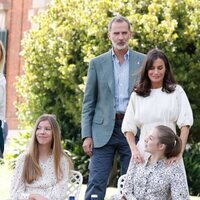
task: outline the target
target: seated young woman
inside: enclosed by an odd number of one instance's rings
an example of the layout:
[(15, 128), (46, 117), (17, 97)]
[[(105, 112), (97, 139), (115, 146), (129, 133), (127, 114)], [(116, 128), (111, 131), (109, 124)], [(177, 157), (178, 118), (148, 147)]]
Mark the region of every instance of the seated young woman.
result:
[(130, 164), (126, 175), (126, 179), (124, 185), (123, 191), (121, 196), (117, 196), (111, 199), (132, 200), (143, 200), (147, 199), (154, 200), (168, 200), (168, 194), (171, 193), (172, 200), (190, 200), (189, 195), (187, 183), (184, 180), (184, 174), (185, 172), (181, 163), (181, 161), (174, 162), (173, 164), (167, 164), (167, 159), (171, 158), (178, 155), (180, 153), (182, 145), (181, 140), (173, 131), (172, 129), (166, 126), (161, 125), (155, 127), (152, 131), (150, 135), (145, 139), (145, 151), (151, 154), (146, 161), (142, 163), (138, 163), (133, 160), (130, 162), (134, 162), (131, 166)]
[(13, 178), (11, 184), (11, 199), (14, 200), (64, 200), (66, 197), (68, 185), (69, 173), (72, 168), (72, 163), (71, 159), (67, 156), (62, 147), (61, 142), (61, 134), (59, 126), (54, 115), (48, 114), (44, 114), (39, 117), (36, 123), (34, 128), (30, 145), (28, 151), (19, 156), (14, 172)]

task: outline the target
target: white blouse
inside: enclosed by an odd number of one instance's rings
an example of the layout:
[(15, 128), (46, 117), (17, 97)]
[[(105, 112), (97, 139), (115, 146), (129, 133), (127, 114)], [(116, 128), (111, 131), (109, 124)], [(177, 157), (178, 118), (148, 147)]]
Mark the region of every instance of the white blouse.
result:
[(148, 97), (144, 97), (137, 95), (134, 91), (132, 94), (125, 114), (122, 126), (122, 133), (128, 132), (132, 132), (133, 134), (137, 134), (137, 127), (141, 129), (140, 137), (139, 141), (137, 145), (140, 151), (144, 154), (144, 141), (147, 136), (154, 127), (158, 125), (165, 125), (171, 128), (176, 132), (176, 123), (179, 128), (186, 125), (192, 126), (193, 122), (193, 116), (190, 104), (186, 95), (183, 89), (180, 85), (177, 85), (175, 91), (171, 93), (162, 92), (162, 88), (155, 89), (151, 89), (151, 93)]
[(11, 199), (14, 200), (28, 200), (30, 194), (38, 194), (42, 195), (48, 199), (49, 200), (63, 200), (65, 199), (67, 195), (68, 183), (68, 178), (69, 166), (67, 158), (64, 156), (62, 156), (61, 161), (61, 167), (63, 174), (63, 178), (58, 182), (57, 183), (56, 175), (54, 169), (54, 159), (53, 155), (50, 156), (48, 160), (44, 163), (40, 162), (40, 166), (42, 170), (42, 176), (37, 179), (30, 184), (27, 183), (23, 181), (22, 173), (25, 159), (25, 153), (19, 157), (19, 158), (16, 165), (11, 183)]

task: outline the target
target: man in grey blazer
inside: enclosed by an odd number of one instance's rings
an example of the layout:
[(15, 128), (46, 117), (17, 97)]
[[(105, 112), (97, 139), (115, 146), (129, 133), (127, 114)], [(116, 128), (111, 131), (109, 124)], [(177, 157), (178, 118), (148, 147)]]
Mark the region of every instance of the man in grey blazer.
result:
[(91, 200), (91, 194), (97, 194), (99, 200), (104, 200), (108, 178), (113, 164), (114, 156), (117, 151), (120, 156), (121, 170), (121, 174), (126, 173), (131, 156), (131, 152), (129, 146), (125, 137), (121, 131), (122, 120), (128, 104), (129, 98), (136, 80), (138, 70), (144, 58), (144, 54), (130, 50), (128, 46), (129, 39), (131, 38), (130, 22), (125, 18), (121, 16), (116, 16), (110, 21), (108, 28), (108, 36), (112, 44), (112, 49), (109, 51), (91, 60), (88, 71), (86, 88), (84, 96), (82, 114), (82, 130), (83, 148), (86, 154), (91, 157), (89, 169), (90, 171), (88, 184), (85, 196), (85, 200)]

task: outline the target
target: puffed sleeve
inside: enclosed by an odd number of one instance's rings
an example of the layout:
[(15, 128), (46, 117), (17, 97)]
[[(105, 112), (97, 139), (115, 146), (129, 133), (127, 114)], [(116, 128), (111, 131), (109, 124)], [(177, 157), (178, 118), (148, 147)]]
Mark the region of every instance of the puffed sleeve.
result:
[(127, 108), (125, 114), (122, 125), (122, 131), (123, 133), (128, 132), (130, 132), (134, 134), (135, 136), (137, 133), (137, 127), (135, 121), (135, 108), (136, 94), (134, 91), (131, 95)]
[(185, 92), (181, 86), (177, 85), (177, 89), (176, 87), (177, 92), (178, 108), (178, 113), (179, 111), (178, 117), (177, 124), (180, 129), (182, 126), (186, 126), (187, 125), (191, 127), (193, 124), (193, 115), (191, 107), (189, 101)]
[(68, 184), (69, 174), (69, 166), (68, 159), (64, 156), (62, 156), (61, 161), (61, 168), (63, 173), (63, 177), (54, 185), (51, 191), (51, 194), (47, 195), (46, 197), (50, 200), (65, 200), (67, 195)]
[(171, 169), (169, 175), (170, 179), (171, 191), (172, 200), (188, 200), (190, 199), (189, 194), (187, 183), (185, 177), (185, 172), (182, 164), (180, 162), (178, 163), (174, 163), (171, 167)]
[(11, 195), (11, 200), (28, 200), (29, 198), (29, 194), (25, 192), (25, 183), (23, 179), (23, 169), (25, 158), (25, 154), (21, 154), (23, 155), (20, 155), (17, 161), (13, 176), (11, 182), (11, 187), (10, 191)]
[(126, 198), (128, 200), (136, 200), (135, 196), (134, 195), (134, 175), (137, 173), (135, 173), (137, 165), (134, 161), (131, 161), (129, 165), (128, 171), (127, 171), (125, 180), (122, 192), (122, 196)]

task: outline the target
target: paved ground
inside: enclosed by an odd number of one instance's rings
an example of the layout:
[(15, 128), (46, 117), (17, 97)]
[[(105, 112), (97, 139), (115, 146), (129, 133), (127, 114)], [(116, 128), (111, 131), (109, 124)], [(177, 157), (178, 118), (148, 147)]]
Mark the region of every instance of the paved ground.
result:
[[(117, 188), (114, 188), (111, 187), (107, 188), (107, 190), (105, 200), (109, 200), (111, 196), (117, 192)], [(80, 200), (84, 200), (84, 196), (86, 188), (86, 185), (82, 185), (81, 190), (80, 197), (79, 198)]]

